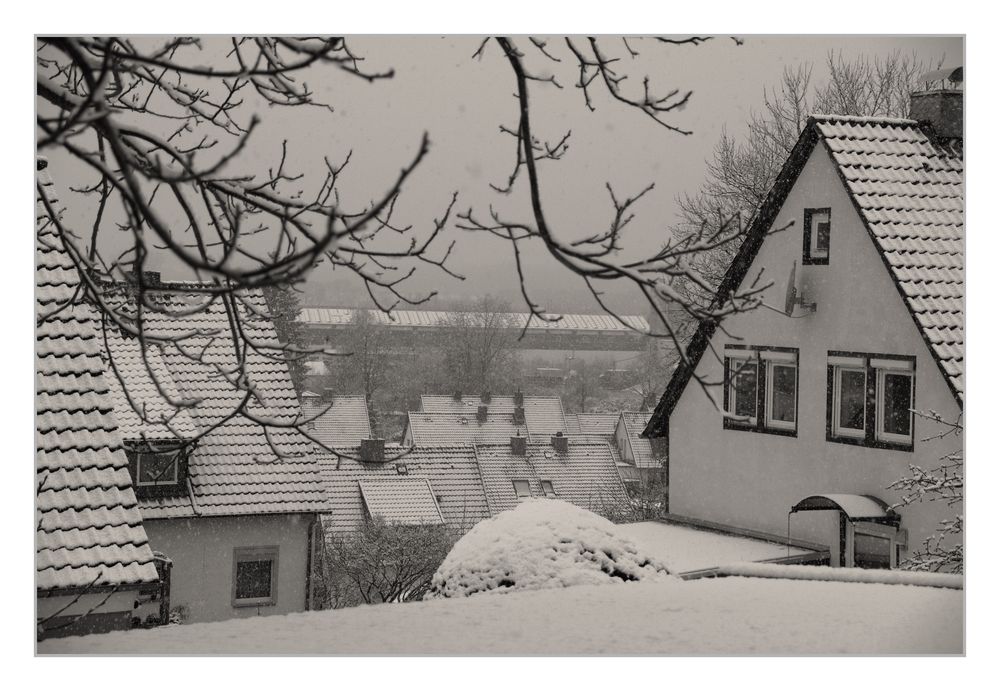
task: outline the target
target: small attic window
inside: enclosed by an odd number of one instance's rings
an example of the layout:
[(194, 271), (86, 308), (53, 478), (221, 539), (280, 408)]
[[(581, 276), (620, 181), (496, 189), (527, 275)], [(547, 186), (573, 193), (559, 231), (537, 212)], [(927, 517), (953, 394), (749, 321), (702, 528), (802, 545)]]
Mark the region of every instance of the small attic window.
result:
[(173, 443), (160, 442), (147, 444), (139, 443), (130, 443), (126, 445), (125, 454), (128, 458), (128, 466), (136, 496), (142, 499), (154, 497), (178, 497), (187, 495), (188, 449)]
[(530, 484), (528, 480), (513, 480), (513, 485), (517, 498), (527, 498), (531, 497)]
[(540, 483), (543, 491), (546, 497), (555, 498), (556, 494), (552, 481), (548, 480), (541, 480)]
[(824, 265), (829, 263), (831, 220), (831, 212), (830, 208), (805, 209), (804, 216), (803, 264)]

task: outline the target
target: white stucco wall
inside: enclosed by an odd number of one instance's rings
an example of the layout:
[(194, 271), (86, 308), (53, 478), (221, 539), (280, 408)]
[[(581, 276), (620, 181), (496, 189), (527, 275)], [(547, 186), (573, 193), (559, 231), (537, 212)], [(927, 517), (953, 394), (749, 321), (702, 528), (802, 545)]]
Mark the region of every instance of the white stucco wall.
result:
[[(201, 517), (192, 519), (144, 520), (143, 524), (153, 550), (162, 552), (172, 560), (170, 607), (187, 607), (190, 623), (222, 620), (240, 617), (289, 613), (303, 611), (306, 601), (308, 534), (313, 515), (280, 514), (273, 515), (226, 517)], [(276, 604), (259, 607), (232, 607), (232, 597), (234, 549), (245, 547), (264, 547), (279, 546)]]
[[(670, 511), (675, 513), (785, 535), (788, 508), (808, 495), (830, 492), (872, 494), (891, 504), (899, 498), (885, 487), (907, 473), (908, 463), (935, 468), (940, 457), (961, 448), (961, 439), (919, 441), (941, 431), (940, 425), (916, 417), (914, 452), (875, 449), (826, 441), (826, 404), (827, 350), (841, 350), (916, 356), (915, 410), (935, 410), (950, 420), (958, 419), (959, 408), (843, 187), (822, 142), (814, 150), (775, 221), (776, 228), (794, 219), (795, 227), (767, 238), (746, 276), (750, 281), (763, 269), (763, 280), (776, 283), (765, 293), (765, 303), (782, 309), (786, 281), (793, 261), (797, 261), (806, 287), (806, 299), (819, 303), (817, 313), (795, 320), (765, 308), (726, 319), (724, 328), (742, 341), (717, 331), (711, 343), (720, 355), (727, 342), (799, 348), (799, 415), (797, 438), (723, 429), (722, 416), (696, 384), (687, 386), (670, 417)], [(823, 266), (801, 266), (803, 209), (831, 207), (832, 223), (830, 264)], [(939, 520), (962, 511), (961, 507), (923, 503), (900, 510), (911, 548), (935, 531)], [(796, 513), (791, 522), (793, 536), (829, 544), (837, 555), (837, 519), (834, 512)], [(722, 365), (709, 349), (696, 370), (712, 381), (722, 380)], [(714, 391), (721, 408), (721, 386)]]

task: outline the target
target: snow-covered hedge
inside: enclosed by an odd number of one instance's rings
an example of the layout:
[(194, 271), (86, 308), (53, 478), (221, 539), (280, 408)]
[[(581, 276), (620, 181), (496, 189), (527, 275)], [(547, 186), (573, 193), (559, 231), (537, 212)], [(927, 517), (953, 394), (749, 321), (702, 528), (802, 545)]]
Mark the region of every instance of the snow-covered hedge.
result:
[(536, 590), (581, 585), (593, 585), (641, 581), (646, 582), (673, 578), (663, 564), (640, 552), (632, 541), (606, 519), (568, 503), (552, 499), (532, 499), (524, 501), (516, 508), (481, 522), (457, 542), (434, 576), (429, 597), (461, 597), (488, 591)]

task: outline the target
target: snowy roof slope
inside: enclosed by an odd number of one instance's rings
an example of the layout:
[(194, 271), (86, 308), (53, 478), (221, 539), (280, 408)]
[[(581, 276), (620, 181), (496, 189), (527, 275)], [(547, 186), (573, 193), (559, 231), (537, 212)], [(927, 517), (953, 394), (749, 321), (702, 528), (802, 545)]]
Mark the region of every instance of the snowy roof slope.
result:
[(115, 406), (115, 415), (124, 440), (169, 440), (193, 438), (198, 432), (187, 408), (177, 405), (182, 398), (157, 346), (150, 343), (143, 358), (142, 345), (137, 338), (125, 338), (119, 329), (109, 328), (105, 331), (106, 345), (103, 349), (109, 371), (107, 376)]
[(580, 433), (603, 436), (610, 438), (614, 436), (615, 430), (620, 414), (616, 413), (577, 413), (575, 417), (577, 421)]
[[(198, 441), (189, 459), (189, 475), (194, 497), (167, 497), (142, 499), (141, 504), (144, 518), (161, 518), (282, 513), (308, 513), (328, 510), (325, 492), (312, 454), (312, 442), (291, 428), (274, 426), (265, 427), (241, 413), (227, 419), (246, 394), (246, 388), (232, 379), (236, 366), (225, 307), (218, 299), (200, 308), (208, 298), (192, 293), (152, 290), (148, 295), (164, 312), (149, 310), (144, 314), (147, 333), (175, 341), (162, 346), (161, 356), (181, 396), (197, 402), (190, 410), (191, 418), (200, 431), (209, 430)], [(256, 392), (247, 407), (253, 415), (285, 425), (299, 418), (300, 409), (286, 364), (250, 348), (246, 354), (248, 381)], [(273, 325), (266, 317), (266, 303), (258, 290), (240, 296), (241, 325), (248, 338), (266, 353), (279, 344)], [(276, 456), (272, 445), (282, 453)]]
[(494, 412), (488, 414), (485, 422), (480, 423), (474, 411), (457, 413), (446, 412), (434, 413), (410, 411), (406, 423), (415, 446), (445, 446), (478, 443), (509, 443), (510, 438), (516, 436), (528, 437), (528, 431), (525, 425), (515, 425), (511, 413)]
[(359, 445), (361, 440), (373, 438), (368, 411), (364, 396), (337, 396), (326, 402), (315, 396), (304, 396), (302, 405), (303, 417), (308, 420), (313, 419), (309, 433), (328, 447)]
[(393, 478), (368, 478), (357, 481), (368, 513), (373, 516), (378, 516), (391, 523), (410, 525), (442, 524), (445, 522), (434, 496), (429, 479), (405, 476)]
[(542, 479), (551, 481), (557, 497), (579, 507), (599, 513), (604, 509), (618, 508), (628, 500), (608, 442), (600, 440), (568, 437), (568, 454), (557, 454), (550, 444), (529, 443), (525, 457), (514, 455), (509, 445), (475, 445), (475, 452), (491, 513), (495, 514), (517, 506), (519, 501), (513, 486), (513, 480), (528, 480), (532, 497), (546, 497), (541, 485)]
[[(566, 418), (561, 399), (557, 396), (526, 396), (522, 397), (528, 436), (538, 435), (539, 439), (560, 432), (567, 433)], [(487, 405), (488, 413), (513, 414), (515, 407), (514, 395), (493, 395), (488, 403), (484, 403), (479, 395), (463, 395), (461, 400), (457, 401), (451, 396), (443, 395), (425, 395), (421, 395), (421, 411), (426, 412), (447, 412), (474, 416), (480, 405)]]
[(36, 587), (40, 590), (96, 586), (125, 586), (156, 581), (158, 577), (129, 474), (101, 356), (98, 315), (91, 306), (77, 301), (78, 279), (74, 265), (49, 216), (42, 195), (55, 211), (59, 205), (42, 158), (38, 162), (36, 213), (36, 447)]
[(621, 419), (634, 455), (635, 466), (639, 468), (662, 468), (662, 461), (654, 457), (653, 451), (649, 439), (640, 436), (650, 419), (650, 413), (644, 412), (622, 412)]
[[(358, 482), (379, 479), (394, 480), (403, 477), (427, 478), (446, 525), (457, 531), (463, 532), (479, 521), (490, 515), (472, 446), (400, 448), (387, 445), (385, 451), (387, 461), (383, 463), (364, 463), (357, 460), (359, 447), (347, 447), (335, 449), (341, 456), (325, 453), (316, 456), (333, 511), (323, 520), (327, 530), (340, 532), (358, 530), (364, 519), (364, 506)], [(406, 475), (401, 477), (398, 466), (405, 465)]]
[(913, 120), (866, 119), (818, 116), (814, 120), (871, 235), (883, 257), (927, 343), (960, 400), (964, 398), (964, 166), (961, 154), (937, 143)]

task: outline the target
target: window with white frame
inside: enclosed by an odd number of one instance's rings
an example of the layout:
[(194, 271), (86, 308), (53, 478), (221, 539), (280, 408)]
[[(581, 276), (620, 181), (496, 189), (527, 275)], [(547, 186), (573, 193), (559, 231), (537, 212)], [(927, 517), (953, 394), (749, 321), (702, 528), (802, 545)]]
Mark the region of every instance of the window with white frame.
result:
[(173, 496), (182, 496), (186, 494), (186, 487), (188, 459), (188, 449), (175, 442), (149, 442), (127, 441), (125, 448), (129, 464), (129, 470), (137, 496), (143, 498)]
[(884, 447), (912, 450), (915, 359), (909, 356), (877, 355), (854, 353), (830, 352), (828, 358), (828, 440)]
[(795, 434), (797, 429), (798, 379), (798, 349), (767, 346), (726, 346), (725, 354), (724, 426), (728, 429), (741, 429), (782, 434)]
[(239, 548), (234, 550), (232, 605), (235, 607), (275, 605), (276, 601), (278, 558), (278, 546)]
[(829, 260), (830, 247), (831, 213), (830, 208), (815, 208), (813, 209), (805, 209), (804, 218), (803, 264), (827, 264)]

